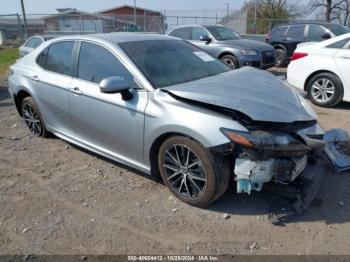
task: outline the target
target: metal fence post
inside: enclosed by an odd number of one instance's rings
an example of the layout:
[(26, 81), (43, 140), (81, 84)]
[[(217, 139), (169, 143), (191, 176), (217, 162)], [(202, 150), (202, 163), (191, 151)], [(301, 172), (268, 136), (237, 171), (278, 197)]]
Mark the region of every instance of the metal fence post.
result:
[(17, 12), (16, 14), (17, 20), (19, 31), (20, 37), (23, 42), (24, 38), (24, 37), (22, 28), (19, 14)]
[(25, 10), (23, 0), (21, 0), (22, 14), (23, 14), (24, 28), (25, 37), (27, 40), (28, 35), (27, 28), (27, 23)]

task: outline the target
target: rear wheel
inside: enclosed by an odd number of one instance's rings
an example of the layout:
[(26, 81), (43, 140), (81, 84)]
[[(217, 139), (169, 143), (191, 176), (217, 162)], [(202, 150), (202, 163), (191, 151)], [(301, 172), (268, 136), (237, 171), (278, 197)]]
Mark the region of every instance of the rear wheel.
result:
[(214, 156), (199, 143), (188, 138), (180, 136), (174, 136), (165, 141), (160, 148), (158, 158), (158, 164), (160, 172), (164, 182), (173, 194), (182, 201), (189, 204), (200, 207), (207, 206), (219, 198), (228, 188), (230, 177), (230, 172), (229, 165), (222, 156)]
[(341, 80), (335, 75), (331, 73), (321, 73), (311, 78), (311, 79), (308, 83), (307, 87), (307, 91), (308, 97), (311, 101), (313, 103), (319, 106), (324, 107), (331, 107), (337, 104), (342, 101), (343, 97), (343, 86)]
[(276, 55), (277, 53), (276, 62), (275, 66), (278, 67), (285, 67), (287, 63), (287, 54), (285, 50), (278, 48), (280, 49), (276, 49)]
[(239, 67), (238, 61), (237, 60), (234, 56), (230, 55), (226, 55), (224, 56), (220, 59), (220, 60), (227, 65), (232, 69), (235, 70), (233, 69), (238, 69)]
[(48, 132), (47, 132), (39, 111), (36, 104), (33, 99), (32, 97), (26, 97), (22, 102), (21, 109), (22, 115), (26, 125), (32, 133), (34, 135), (40, 137), (46, 137), (48, 136)]

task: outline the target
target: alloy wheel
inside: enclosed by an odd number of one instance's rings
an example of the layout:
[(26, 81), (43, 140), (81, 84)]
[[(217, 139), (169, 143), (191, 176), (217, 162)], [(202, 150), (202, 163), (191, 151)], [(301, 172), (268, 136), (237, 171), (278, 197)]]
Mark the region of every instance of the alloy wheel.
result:
[(207, 178), (201, 160), (190, 148), (185, 145), (174, 144), (166, 150), (164, 154), (163, 167), (167, 179), (169, 183), (173, 190), (182, 196), (189, 199), (193, 199), (197, 198), (201, 196), (205, 190), (207, 183)]
[(35, 110), (32, 105), (28, 104), (24, 104), (22, 108), (22, 114), (25, 122), (27, 126), (34, 135), (39, 136), (41, 135), (42, 131), (42, 124), (38, 114)]
[(235, 64), (233, 60), (228, 58), (224, 58), (222, 61), (231, 68), (233, 69), (237, 69), (236, 68)]
[(322, 103), (326, 103), (330, 101), (333, 97), (335, 93), (335, 87), (333, 83), (330, 79), (324, 78), (320, 78), (314, 82), (311, 88), (311, 94), (314, 100), (315, 99), (317, 102)]

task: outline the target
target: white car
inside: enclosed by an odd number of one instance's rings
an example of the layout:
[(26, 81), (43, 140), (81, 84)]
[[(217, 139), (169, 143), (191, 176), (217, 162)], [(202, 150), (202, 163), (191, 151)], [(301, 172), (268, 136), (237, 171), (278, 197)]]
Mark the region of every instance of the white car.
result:
[(289, 84), (305, 91), (309, 99), (316, 105), (324, 107), (332, 107), (342, 101), (346, 101), (350, 102), (350, 34), (346, 34), (318, 43), (306, 43), (298, 45), (293, 55), (287, 71), (287, 80)]

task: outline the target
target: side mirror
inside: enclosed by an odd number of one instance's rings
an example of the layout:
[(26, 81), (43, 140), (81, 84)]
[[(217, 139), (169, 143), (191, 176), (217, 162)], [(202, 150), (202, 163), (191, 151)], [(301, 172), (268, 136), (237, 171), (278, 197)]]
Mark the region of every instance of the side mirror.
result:
[(207, 35), (201, 35), (200, 37), (200, 41), (203, 41), (209, 43), (211, 42), (211, 38)]
[(328, 33), (324, 33), (322, 36), (322, 39), (330, 39), (331, 37), (332, 36)]
[(131, 83), (127, 82), (124, 78), (117, 76), (113, 76), (104, 79), (100, 82), (99, 87), (101, 92), (104, 93), (121, 93), (123, 101), (124, 100), (129, 100), (133, 97), (130, 91), (129, 90), (131, 87)]

